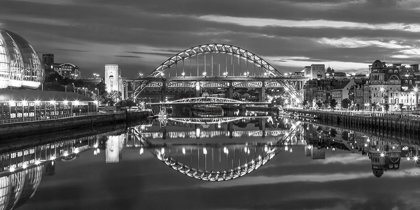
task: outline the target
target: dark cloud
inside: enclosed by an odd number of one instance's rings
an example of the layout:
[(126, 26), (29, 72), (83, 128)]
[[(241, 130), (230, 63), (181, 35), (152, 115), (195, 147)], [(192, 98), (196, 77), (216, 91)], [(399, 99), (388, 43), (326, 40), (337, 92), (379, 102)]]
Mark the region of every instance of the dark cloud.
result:
[[(418, 30), (412, 23), (417, 23), (419, 12), (411, 9), (419, 5), (412, 1), (361, 0), (347, 1), (320, 0), (316, 1), (303, 0), (295, 1), (288, 0), (280, 1), (264, 0), (200, 1), (182, 0), (178, 1), (148, 0), (134, 1), (88, 0), (84, 1), (76, 0), (45, 1), (35, 0), (16, 1), (6, 0), (0, 2), (0, 17), (2, 26), (23, 36), (40, 52), (54, 53), (61, 61), (76, 63), (89, 73), (85, 75), (103, 68), (105, 60), (149, 72), (169, 57), (182, 50), (203, 43), (222, 43), (233, 44), (249, 50), (263, 57), (273, 58), (274, 66), (291, 65), (280, 58), (274, 57), (285, 56), (305, 57), (309, 59), (295, 59), (296, 62), (324, 62), (335, 61), (340, 62), (371, 63), (374, 59), (393, 56), (401, 54), (398, 49), (391, 49), (376, 45), (347, 49), (317, 42), (321, 38), (335, 39), (347, 38), (361, 40), (374, 40), (387, 43), (392, 40), (400, 42), (400, 44), (416, 48), (418, 33), (403, 31), (402, 29)], [(256, 27), (230, 23), (207, 21), (203, 17), (207, 15), (221, 16), (303, 21), (321, 20), (332, 21), (345, 21), (363, 24), (377, 24), (402, 23), (401, 30), (386, 28), (340, 28), (327, 25), (323, 27), (297, 27), (293, 25)], [(125, 53), (140, 55), (142, 61), (138, 62), (134, 59), (126, 59)], [(405, 58), (397, 60), (404, 62), (417, 63), (416, 59)], [(136, 71), (125, 68), (128, 76)], [(302, 67), (292, 67), (298, 69)]]

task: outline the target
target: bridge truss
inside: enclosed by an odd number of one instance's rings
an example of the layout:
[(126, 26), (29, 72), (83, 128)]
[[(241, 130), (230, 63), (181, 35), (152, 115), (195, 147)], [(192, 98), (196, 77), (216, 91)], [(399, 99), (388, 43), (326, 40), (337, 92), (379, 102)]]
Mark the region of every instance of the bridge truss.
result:
[[(153, 78), (164, 77), (166, 71), (170, 69), (171, 66), (176, 65), (181, 62), (183, 65), (185, 60), (201, 55), (212, 54), (224, 54), (231, 55), (238, 58), (238, 59), (246, 61), (246, 63), (250, 63), (259, 68), (268, 77), (283, 77), (283, 74), (262, 58), (255, 54), (247, 50), (233, 45), (221, 44), (213, 43), (215, 44), (205, 44), (192, 47), (178, 53), (166, 60), (148, 75), (147, 78)], [(133, 98), (137, 98), (137, 97), (148, 85), (151, 81), (149, 80), (140, 82), (139, 86), (136, 86), (133, 94)], [(289, 94), (296, 96), (297, 93), (294, 87), (287, 82), (287, 80), (276, 80), (283, 87), (287, 88)], [(226, 75), (227, 77), (227, 70)]]
[(270, 104), (270, 102), (259, 102), (241, 101), (227, 98), (209, 97), (196, 97), (192, 98), (187, 98), (164, 102), (156, 103), (145, 103), (148, 105), (168, 105), (187, 104)]

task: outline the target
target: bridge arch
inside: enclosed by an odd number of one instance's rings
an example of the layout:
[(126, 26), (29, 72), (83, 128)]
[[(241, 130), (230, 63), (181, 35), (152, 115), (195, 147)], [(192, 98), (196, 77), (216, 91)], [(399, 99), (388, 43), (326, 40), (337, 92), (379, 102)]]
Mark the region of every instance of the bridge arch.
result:
[(215, 43), (211, 44), (204, 44), (192, 47), (182, 51), (176, 54), (169, 58), (161, 64), (146, 77), (158, 77), (164, 74), (166, 70), (170, 69), (170, 67), (184, 60), (200, 55), (212, 53), (221, 54), (229, 54), (240, 58), (245, 60), (250, 63), (251, 63), (260, 68), (270, 76), (275, 76), (279, 77), (284, 75), (262, 58), (254, 53), (251, 52), (243, 48), (237, 46), (226, 44), (222, 44)]

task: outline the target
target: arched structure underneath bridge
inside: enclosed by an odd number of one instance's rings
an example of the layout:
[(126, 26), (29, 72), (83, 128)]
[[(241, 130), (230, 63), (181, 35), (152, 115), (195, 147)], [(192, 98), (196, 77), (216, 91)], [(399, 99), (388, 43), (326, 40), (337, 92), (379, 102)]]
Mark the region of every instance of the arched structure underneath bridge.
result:
[(195, 117), (169, 117), (168, 120), (177, 122), (181, 123), (194, 124), (206, 125), (215, 124), (219, 124), (224, 123), (231, 122), (244, 119), (266, 118), (271, 118), (271, 116), (258, 116), (248, 117), (239, 116), (235, 117), (206, 117), (208, 118), (199, 117), (193, 118)]
[[(213, 43), (215, 44), (205, 44), (192, 47), (182, 51), (176, 54), (165, 61), (154, 70), (145, 78), (155, 78), (164, 77), (166, 71), (170, 71), (170, 67), (177, 64), (181, 62), (184, 63), (185, 60), (201, 55), (212, 54), (225, 54), (234, 56), (238, 58), (238, 61), (243, 60), (254, 65), (264, 72), (265, 77), (284, 77), (284, 75), (261, 57), (247, 50), (233, 45), (223, 44)], [(136, 86), (133, 95), (134, 100), (142, 92), (151, 81), (149, 80), (142, 80), (138, 86)], [(285, 80), (283, 79), (275, 80), (286, 88), (288, 93), (293, 96), (297, 95), (296, 89)]]

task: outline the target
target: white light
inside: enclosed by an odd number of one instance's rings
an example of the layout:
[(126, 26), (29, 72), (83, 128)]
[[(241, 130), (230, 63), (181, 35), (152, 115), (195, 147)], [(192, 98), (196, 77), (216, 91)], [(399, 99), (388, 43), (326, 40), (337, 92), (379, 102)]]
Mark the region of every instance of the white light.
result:
[(51, 99), (50, 104), (55, 104), (55, 102), (56, 101), (52, 100)]
[(39, 100), (35, 100), (34, 102), (36, 105), (40, 104), (40, 101)]
[(36, 160), (35, 163), (35, 165), (39, 165), (41, 162), (38, 160)]
[(288, 149), (288, 146), (285, 146), (285, 151), (288, 151), (289, 147)]
[(383, 157), (386, 155), (384, 153), (380, 153), (380, 156)]
[(75, 105), (79, 105), (79, 101), (77, 100), (76, 100), (72, 103)]
[(144, 153), (144, 149), (142, 148), (140, 148), (139, 154), (142, 155)]
[(184, 147), (182, 148), (182, 152), (185, 156), (186, 152), (186, 151)]
[(63, 102), (64, 105), (67, 105), (68, 103), (67, 99), (66, 101), (65, 99)]
[(182, 76), (185, 76), (185, 72), (182, 72)]
[(12, 100), (10, 100), (9, 103), (10, 106), (14, 105), (15, 102)]
[(410, 157), (407, 157), (408, 162), (410, 159)]
[(418, 159), (417, 155), (416, 157), (415, 155), (414, 160), (417, 161)]
[(77, 147), (74, 151), (74, 153), (78, 154), (79, 153), (79, 149)]
[(64, 157), (67, 157), (68, 156), (68, 152), (66, 150), (63, 154)]
[(27, 163), (23, 163), (22, 168), (25, 169), (27, 168)]
[(16, 167), (13, 166), (9, 167), (9, 171), (12, 172), (16, 171), (15, 170), (15, 168)]
[(165, 148), (161, 148), (161, 154), (164, 155), (165, 153)]
[(206, 76), (207, 72), (203, 72), (203, 76)]
[(207, 153), (207, 149), (205, 148), (203, 148), (203, 154), (206, 155)]
[(51, 160), (55, 160), (57, 158), (55, 156), (51, 156), (50, 159)]
[(366, 147), (369, 145), (365, 144), (363, 145)]

